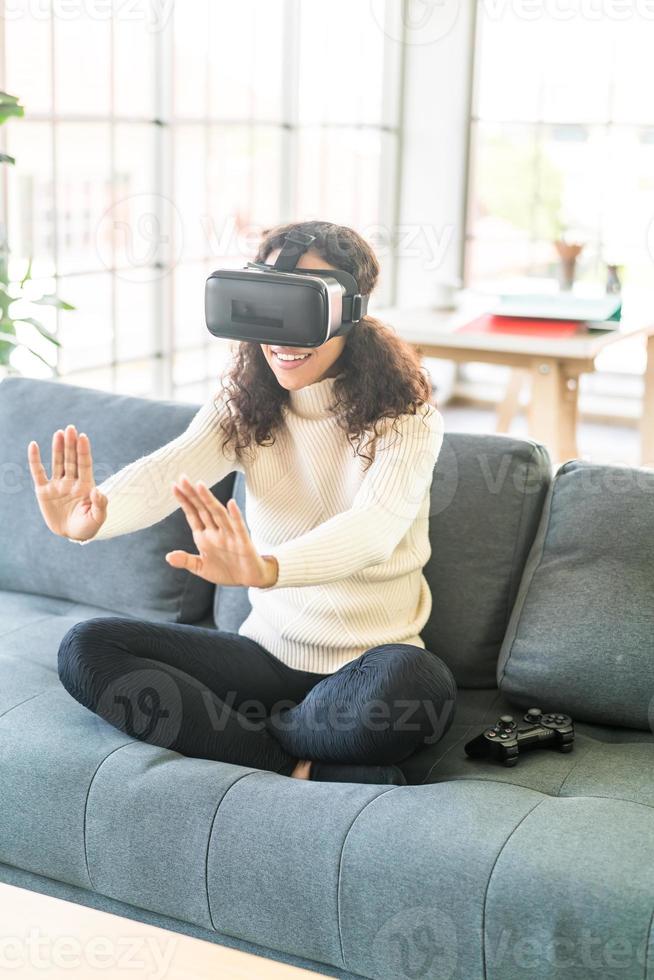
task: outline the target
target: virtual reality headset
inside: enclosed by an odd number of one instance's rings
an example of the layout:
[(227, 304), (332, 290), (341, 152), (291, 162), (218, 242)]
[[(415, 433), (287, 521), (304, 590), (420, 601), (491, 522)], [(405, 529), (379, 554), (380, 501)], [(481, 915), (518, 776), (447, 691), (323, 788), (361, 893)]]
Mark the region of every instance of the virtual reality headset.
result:
[(317, 237), (296, 231), (288, 233), (274, 265), (263, 263), (248, 263), (242, 270), (222, 269), (214, 271), (207, 280), (205, 290), (205, 318), (208, 331), (216, 337), (283, 346), (314, 348), (336, 336), (345, 334), (367, 313), (368, 295), (361, 296), (355, 278), (345, 270), (322, 269), (296, 269), (296, 263)]

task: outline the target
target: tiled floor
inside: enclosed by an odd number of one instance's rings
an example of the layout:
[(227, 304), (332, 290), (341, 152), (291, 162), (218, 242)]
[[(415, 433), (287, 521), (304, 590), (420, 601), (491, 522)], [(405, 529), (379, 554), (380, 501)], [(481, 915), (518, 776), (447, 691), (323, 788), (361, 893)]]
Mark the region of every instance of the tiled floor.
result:
[[(578, 457), (589, 462), (640, 466), (640, 435), (637, 427), (620, 424), (611, 425), (589, 421), (581, 421), (578, 432)], [(470, 407), (446, 403), (440, 408), (448, 431), (495, 432), (495, 410), (476, 407)], [(511, 434), (517, 436), (527, 436), (526, 416), (522, 413), (515, 418), (511, 428)]]

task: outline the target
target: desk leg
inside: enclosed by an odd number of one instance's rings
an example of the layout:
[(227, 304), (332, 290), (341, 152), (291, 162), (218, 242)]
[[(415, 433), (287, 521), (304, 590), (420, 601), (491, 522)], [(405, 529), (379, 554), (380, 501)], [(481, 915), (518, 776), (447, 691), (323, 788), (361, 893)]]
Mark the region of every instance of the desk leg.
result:
[(504, 396), (497, 409), (496, 420), (496, 432), (501, 433), (508, 433), (512, 422), (518, 412), (520, 405), (520, 394), (525, 381), (525, 375), (529, 373), (519, 368), (513, 368), (511, 371)]
[(641, 465), (650, 467), (654, 467), (654, 334), (647, 337), (647, 357), (644, 378), (644, 392), (641, 425)]
[(578, 417), (578, 377), (573, 367), (555, 359), (547, 358), (539, 358), (532, 363), (531, 371), (532, 379), (532, 389), (528, 415), (529, 435), (546, 446), (554, 463), (558, 464), (577, 457), (578, 451), (576, 438)]

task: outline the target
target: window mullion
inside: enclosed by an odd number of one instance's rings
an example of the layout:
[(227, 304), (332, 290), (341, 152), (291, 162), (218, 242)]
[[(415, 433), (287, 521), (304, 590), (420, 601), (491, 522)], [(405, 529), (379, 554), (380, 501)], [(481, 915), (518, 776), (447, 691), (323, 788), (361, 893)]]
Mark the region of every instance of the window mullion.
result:
[(282, 143), (282, 155), (280, 201), (280, 214), (282, 222), (290, 220), (295, 216), (297, 200), (296, 195), (299, 147), (298, 89), (299, 85), (300, 31), (301, 8), (299, 0), (284, 0), (283, 64), (287, 67), (282, 76), (282, 120), (285, 125)]
[[(175, 212), (174, 203), (174, 127), (173, 104), (175, 62), (173, 43), (173, 18), (169, 17), (155, 38), (155, 106), (156, 124), (154, 178), (155, 199), (157, 203), (156, 226), (159, 230), (156, 259), (156, 265), (160, 274), (155, 277), (153, 285), (155, 346), (156, 393), (161, 397), (170, 399), (173, 395), (173, 359), (175, 294), (174, 271), (174, 258), (176, 254), (175, 229), (172, 218)], [(166, 207), (166, 202), (172, 202), (174, 207)]]

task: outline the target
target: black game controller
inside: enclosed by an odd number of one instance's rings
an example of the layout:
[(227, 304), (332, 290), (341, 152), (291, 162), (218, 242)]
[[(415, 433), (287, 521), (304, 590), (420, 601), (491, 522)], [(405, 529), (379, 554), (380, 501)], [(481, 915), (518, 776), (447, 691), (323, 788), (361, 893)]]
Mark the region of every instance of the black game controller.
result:
[(500, 761), (506, 766), (513, 766), (517, 764), (520, 751), (528, 749), (552, 746), (557, 748), (562, 752), (572, 752), (574, 740), (574, 726), (570, 717), (556, 712), (542, 714), (540, 707), (529, 708), (523, 718), (528, 723), (527, 727), (519, 728), (511, 715), (502, 715), (494, 727), (485, 729), (482, 733), (464, 745), (465, 753), (474, 758), (488, 758)]

